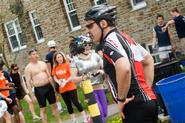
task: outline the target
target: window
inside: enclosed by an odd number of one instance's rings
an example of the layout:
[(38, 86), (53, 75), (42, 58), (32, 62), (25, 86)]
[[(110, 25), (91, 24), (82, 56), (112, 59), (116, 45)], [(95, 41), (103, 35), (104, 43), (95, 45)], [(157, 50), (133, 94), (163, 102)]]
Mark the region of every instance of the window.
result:
[(131, 3), (133, 10), (136, 10), (146, 7), (146, 2), (143, 0), (131, 0)]
[(40, 43), (44, 41), (44, 39), (42, 31), (41, 26), (38, 19), (36, 11), (30, 11), (29, 14), (33, 29), (37, 42), (38, 43)]
[(77, 30), (81, 28), (80, 23), (78, 19), (77, 12), (76, 11), (75, 4), (73, 0), (64, 0), (64, 3), (67, 14), (71, 29), (73, 31)]
[(23, 37), (22, 31), (20, 27), (20, 25), (18, 19), (17, 19), (10, 21), (4, 24), (5, 26), (5, 28), (7, 35), (10, 45), (12, 51), (14, 52), (20, 50), (24, 48), (26, 48), (26, 43)]
[(106, 0), (94, 0), (95, 4), (95, 5), (106, 4)]

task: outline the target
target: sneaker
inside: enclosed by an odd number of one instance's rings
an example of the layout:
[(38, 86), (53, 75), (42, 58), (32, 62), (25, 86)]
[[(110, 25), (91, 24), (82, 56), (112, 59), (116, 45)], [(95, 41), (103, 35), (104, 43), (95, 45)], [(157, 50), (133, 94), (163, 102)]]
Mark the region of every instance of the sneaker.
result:
[(88, 123), (88, 117), (87, 119), (85, 119), (81, 122), (84, 123)]
[(33, 117), (33, 122), (36, 122), (42, 119), (40, 117), (36, 115), (36, 116)]
[(78, 123), (78, 121), (76, 120), (72, 120), (72, 123)]
[(166, 117), (163, 113), (158, 115), (158, 119), (163, 122), (164, 121), (168, 121), (170, 118), (168, 114)]
[(59, 111), (60, 114), (64, 112), (64, 110), (62, 109), (60, 110)]

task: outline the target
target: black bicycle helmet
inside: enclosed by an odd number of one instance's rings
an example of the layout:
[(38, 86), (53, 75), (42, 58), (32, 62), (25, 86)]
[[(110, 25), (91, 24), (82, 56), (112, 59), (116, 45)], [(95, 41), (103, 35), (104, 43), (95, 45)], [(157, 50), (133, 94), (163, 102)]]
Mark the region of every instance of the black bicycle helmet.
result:
[(94, 6), (87, 11), (85, 15), (85, 20), (92, 20), (96, 21), (96, 22), (101, 20), (103, 19), (108, 20), (106, 21), (113, 23), (111, 24), (115, 24), (115, 21), (117, 17), (116, 18), (117, 13), (116, 10), (116, 6), (99, 5), (98, 5), (96, 5)]
[(75, 54), (83, 53), (85, 49), (84, 48), (84, 44), (88, 43), (92, 43), (92, 42), (89, 36), (85, 35), (79, 35), (81, 36), (73, 37), (73, 42), (72, 40), (69, 46), (70, 50), (70, 52), (72, 55), (73, 56), (77, 55)]

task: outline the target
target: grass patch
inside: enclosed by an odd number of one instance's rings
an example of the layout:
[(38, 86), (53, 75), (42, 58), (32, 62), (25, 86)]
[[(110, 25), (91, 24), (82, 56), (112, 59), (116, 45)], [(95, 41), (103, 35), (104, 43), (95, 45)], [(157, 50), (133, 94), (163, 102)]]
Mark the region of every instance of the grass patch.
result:
[(107, 122), (108, 123), (122, 123), (122, 119), (121, 119), (120, 115), (113, 115), (115, 116), (108, 117)]
[[(23, 110), (23, 113), (25, 117), (26, 123), (33, 123), (31, 112), (29, 111), (28, 104), (23, 100), (21, 100), (21, 106)], [(60, 97), (60, 101), (62, 106), (64, 110), (65, 111), (60, 114), (61, 118), (63, 121), (69, 119), (69, 114), (68, 114), (66, 106), (61, 96)], [(78, 89), (78, 97), (84, 109), (87, 111), (87, 103), (85, 102), (85, 98), (82, 90), (79, 86)], [(56, 121), (55, 118), (52, 113), (50, 106), (47, 103), (47, 109), (46, 107), (48, 122), (51, 123), (54, 121)], [(108, 104), (112, 104), (113, 102), (111, 94), (106, 89), (105, 93), (106, 91), (106, 95), (108, 103)], [(35, 106), (35, 110), (37, 115), (40, 115), (40, 112), (38, 103), (36, 103)], [(75, 106), (72, 107), (74, 107), (74, 111), (77, 116), (80, 115), (80, 114)], [(43, 123), (40, 121), (36, 122), (39, 123)]]

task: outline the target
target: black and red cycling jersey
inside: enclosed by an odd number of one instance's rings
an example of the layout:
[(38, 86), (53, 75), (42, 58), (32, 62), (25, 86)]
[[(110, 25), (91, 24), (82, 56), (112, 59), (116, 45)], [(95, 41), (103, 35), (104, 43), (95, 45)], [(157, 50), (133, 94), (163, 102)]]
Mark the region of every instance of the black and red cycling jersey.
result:
[(104, 70), (108, 76), (109, 80), (110, 81), (108, 81), (111, 92), (114, 99), (116, 102), (117, 94), (117, 85), (116, 78), (115, 65), (114, 67), (116, 60), (117, 60), (122, 57), (125, 57), (129, 59), (131, 66), (131, 73), (132, 71), (131, 78), (131, 83), (127, 98), (128, 97), (131, 97), (133, 94), (135, 97), (134, 102), (143, 101), (145, 102), (151, 100), (156, 99), (156, 98), (151, 88), (149, 87), (144, 78), (144, 72), (143, 67), (141, 62), (148, 53), (143, 47), (134, 41), (127, 35), (124, 33), (120, 33), (115, 29), (111, 31), (104, 37), (103, 44), (103, 50)]

